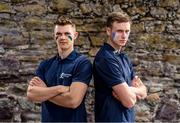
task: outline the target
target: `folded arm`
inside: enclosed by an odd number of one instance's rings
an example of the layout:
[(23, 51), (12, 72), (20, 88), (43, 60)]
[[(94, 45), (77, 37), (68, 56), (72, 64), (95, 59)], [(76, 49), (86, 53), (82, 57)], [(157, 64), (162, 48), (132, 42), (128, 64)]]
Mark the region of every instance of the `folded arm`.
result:
[(70, 87), (70, 91), (68, 92), (66, 92), (51, 98), (50, 100), (49, 98), (50, 101), (56, 104), (64, 107), (73, 108), (73, 109), (78, 107), (81, 103), (84, 97), (88, 87), (87, 85), (81, 82), (73, 82)]
[(81, 82), (74, 82), (70, 85), (72, 86), (64, 86), (60, 85), (51, 87), (47, 87), (43, 81), (39, 78), (38, 77), (34, 77), (30, 82), (27, 92), (27, 95), (28, 99), (37, 102), (42, 102), (48, 100), (52, 102), (57, 105), (63, 106), (64, 107), (73, 108), (77, 108), (81, 103), (84, 97), (88, 87), (87, 85)]
[(113, 93), (112, 91), (113, 96), (121, 102), (125, 107), (130, 108), (134, 106), (136, 102), (136, 99), (144, 99), (147, 95), (147, 91), (146, 87), (138, 77), (135, 77), (132, 82), (132, 86), (127, 85), (127, 83), (125, 82), (121, 84), (119, 84), (113, 87)]
[(35, 78), (32, 78), (29, 84), (27, 91), (27, 98), (32, 101), (37, 102), (42, 102), (48, 100), (48, 99), (53, 97), (64, 92), (65, 92), (69, 91), (69, 87), (60, 85), (51, 87), (47, 87), (43, 81), (39, 78), (37, 77), (33, 77)]
[(125, 107), (130, 108), (134, 106), (136, 102), (136, 95), (134, 91), (128, 86), (126, 82), (123, 82), (123, 83), (113, 86), (113, 96), (121, 102)]
[(135, 76), (135, 77), (132, 82), (132, 86), (130, 87), (136, 94), (138, 99), (142, 99), (146, 98), (147, 94), (147, 89), (145, 85), (143, 83), (139, 77)]

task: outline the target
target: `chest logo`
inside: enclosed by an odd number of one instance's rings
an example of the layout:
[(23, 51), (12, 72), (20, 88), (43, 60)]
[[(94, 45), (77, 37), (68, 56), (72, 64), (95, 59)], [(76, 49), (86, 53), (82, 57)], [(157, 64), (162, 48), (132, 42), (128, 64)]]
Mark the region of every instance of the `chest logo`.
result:
[(60, 77), (61, 79), (66, 78), (68, 78), (72, 76), (71, 74), (61, 73)]

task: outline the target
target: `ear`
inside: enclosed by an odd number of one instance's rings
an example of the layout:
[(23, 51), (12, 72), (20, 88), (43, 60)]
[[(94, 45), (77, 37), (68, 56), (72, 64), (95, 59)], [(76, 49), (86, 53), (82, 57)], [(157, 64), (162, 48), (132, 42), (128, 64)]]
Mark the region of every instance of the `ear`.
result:
[(106, 32), (109, 37), (111, 34), (111, 28), (107, 27), (106, 28)]
[(57, 40), (57, 37), (54, 32), (52, 35), (54, 38), (54, 40)]
[(74, 39), (77, 39), (78, 35), (78, 32), (75, 32), (74, 35)]
[(57, 26), (54, 27), (54, 33), (53, 31), (52, 35), (54, 38), (54, 40), (57, 40), (56, 31)]

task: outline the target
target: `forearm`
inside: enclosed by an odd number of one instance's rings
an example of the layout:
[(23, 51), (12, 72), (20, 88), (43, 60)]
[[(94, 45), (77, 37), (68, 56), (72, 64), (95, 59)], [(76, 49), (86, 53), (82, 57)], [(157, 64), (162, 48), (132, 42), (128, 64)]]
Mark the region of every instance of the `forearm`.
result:
[(126, 107), (129, 108), (133, 107), (135, 104), (137, 99), (136, 98), (136, 94), (133, 92), (131, 92), (133, 93), (128, 95), (128, 100), (124, 100), (119, 97), (115, 92), (113, 92), (113, 96), (119, 101)]
[(56, 96), (49, 99), (49, 101), (50, 101), (57, 105), (69, 108), (75, 108), (80, 104), (75, 103), (77, 102), (75, 98), (73, 98), (71, 92), (67, 92), (67, 93), (60, 94)]
[[(125, 107), (130, 108), (134, 106), (136, 102), (136, 96), (135, 92), (131, 89), (129, 87), (126, 83), (122, 83), (124, 84), (120, 84), (113, 87), (113, 92), (114, 90), (115, 96), (113, 93), (113, 96), (121, 102)], [(117, 98), (116, 96), (117, 94)]]
[(147, 95), (147, 88), (146, 87), (138, 76), (135, 76), (133, 80), (132, 81), (132, 86), (130, 87), (132, 91), (134, 91), (135, 92), (138, 99), (144, 99)]
[[(136, 93), (132, 90), (129, 88), (129, 92), (126, 94), (129, 96), (129, 100), (130, 100), (132, 106), (134, 106), (135, 105), (137, 100), (136, 95)], [(125, 103), (126, 103), (126, 102), (125, 101)]]
[(48, 100), (48, 99), (53, 97), (59, 94), (64, 92), (64, 89), (60, 86), (46, 87), (30, 86), (28, 88), (27, 95), (28, 99), (36, 102), (42, 102)]
[(84, 97), (88, 86), (86, 84), (79, 82), (73, 82), (69, 88), (69, 92), (64, 93), (51, 98), (52, 99), (48, 100), (56, 104), (57, 105), (69, 108), (73, 108), (74, 109), (78, 107), (81, 103)]

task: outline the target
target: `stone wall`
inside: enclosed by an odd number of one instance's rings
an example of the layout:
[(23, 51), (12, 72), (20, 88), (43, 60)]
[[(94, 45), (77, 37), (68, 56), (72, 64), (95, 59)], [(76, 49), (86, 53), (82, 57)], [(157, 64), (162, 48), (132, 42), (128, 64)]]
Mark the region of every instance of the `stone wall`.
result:
[[(99, 48), (104, 43), (105, 31), (104, 25), (105, 19), (108, 13), (114, 11), (123, 11), (130, 15), (133, 21), (132, 29), (129, 42), (125, 50), (132, 59), (135, 69), (148, 88), (148, 97), (143, 101), (139, 101), (135, 107), (136, 111), (136, 121), (150, 121), (180, 121), (180, 38), (180, 0), (1, 0), (0, 3), (0, 121), (16, 121), (20, 122), (25, 121), (40, 121), (40, 104), (35, 104), (27, 100), (26, 95), (26, 91), (28, 82), (33, 75), (37, 66), (41, 60), (51, 57), (57, 52), (55, 42), (53, 39), (53, 24), (58, 14), (67, 15), (72, 18), (77, 25), (77, 29), (80, 34), (78, 39), (75, 44), (80, 53), (87, 55), (92, 60)], [(93, 80), (88, 91), (86, 103), (88, 112), (88, 121), (94, 121), (93, 109), (94, 97)]]

